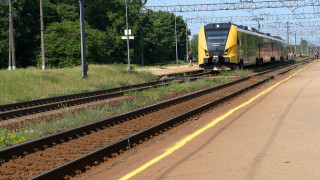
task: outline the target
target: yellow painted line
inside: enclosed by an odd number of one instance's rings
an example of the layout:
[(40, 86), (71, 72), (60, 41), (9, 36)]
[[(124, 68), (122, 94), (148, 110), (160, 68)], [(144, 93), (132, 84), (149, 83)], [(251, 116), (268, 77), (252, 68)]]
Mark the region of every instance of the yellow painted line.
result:
[(241, 108), (251, 103), (255, 100), (273, 89), (284, 82), (290, 79), (298, 73), (300, 72), (314, 63), (316, 61), (314, 61), (291, 75), (287, 78), (283, 80), (272, 86), (266, 90), (257, 95), (246, 102), (235, 108), (230, 110), (225, 114), (215, 119), (204, 127), (198, 130), (197, 131), (178, 142), (172, 147), (167, 150), (162, 154), (143, 165), (137, 169), (120, 178), (120, 180), (126, 180), (134, 176), (162, 159), (167, 156), (171, 154), (196, 137), (205, 131), (214, 126), (218, 123), (226, 118)]

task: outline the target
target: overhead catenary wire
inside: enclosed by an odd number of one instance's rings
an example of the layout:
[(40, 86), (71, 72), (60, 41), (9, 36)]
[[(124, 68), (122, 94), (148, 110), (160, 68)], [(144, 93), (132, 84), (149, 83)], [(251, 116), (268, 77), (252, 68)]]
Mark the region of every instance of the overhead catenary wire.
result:
[[(303, 19), (307, 19), (308, 22), (311, 19), (320, 19), (320, 14), (316, 14), (316, 9), (319, 9), (320, 5), (319, 0), (306, 0), (302, 1), (298, 0), (283, 0), (279, 1), (271, 0), (264, 0), (246, 1), (232, 0), (208, 1), (196, 0), (198, 1), (190, 0), (186, 0), (182, 2), (179, 1), (180, 4), (185, 7), (200, 7), (201, 4), (218, 4), (225, 5), (222, 9), (227, 6), (231, 7), (231, 5), (234, 5), (235, 9), (232, 9), (232, 14), (235, 14), (241, 10), (246, 8), (250, 9), (246, 12), (251, 13), (251, 17), (256, 17), (263, 16), (267, 18), (260, 24), (272, 23), (269, 17), (275, 17), (273, 18), (275, 21), (277, 17), (276, 11), (271, 13), (265, 13), (271, 10), (265, 10), (266, 6), (261, 2), (269, 3), (270, 7), (275, 8), (285, 8), (291, 13), (292, 19), (290, 22), (296, 22), (299, 24), (298, 26), (294, 25), (290, 30), (291, 34), (295, 32), (298, 37), (298, 31), (304, 28), (303, 34), (311, 34), (313, 30), (310, 30), (309, 25), (305, 24)], [(198, 16), (198, 18), (204, 16), (200, 14), (206, 9), (196, 9), (192, 12), (187, 11), (189, 10), (182, 9), (183, 11), (178, 13), (184, 15), (183, 17), (187, 20), (191, 13), (193, 14), (193, 18)], [(188, 26), (192, 31), (197, 31), (203, 24), (193, 26), (192, 23), (188, 22)], [(263, 28), (263, 32), (268, 31), (276, 32), (278, 34), (275, 28), (271, 26), (269, 29)], [(233, 22), (242, 24), (248, 20), (238, 20)], [(308, 41), (314, 41), (314, 37), (310, 38), (307, 36), (303, 39), (308, 39)], [(166, 6), (171, 6), (167, 3), (175, 3), (175, 1), (166, 1)], [(230, 11), (222, 10), (218, 13), (223, 14)], [(283, 15), (282, 23), (285, 23), (289, 20), (285, 20)], [(207, 14), (205, 19), (211, 18)], [(160, 4), (153, 3), (154, 7)], [(282, 7), (275, 7), (275, 5), (279, 5)], [(237, 17), (239, 14), (231, 16)], [(283, 12), (283, 10), (279, 10), (278, 12)], [(153, 0), (154, 3), (157, 0)], [(217, 12), (216, 10), (211, 12)], [(195, 12), (198, 15), (194, 15)], [(212, 17), (215, 15), (212, 13)], [(295, 29), (298, 27), (299, 25), (299, 29)], [(309, 30), (311, 32), (305, 32)], [(318, 35), (312, 35), (315, 36), (320, 36)], [(313, 9), (310, 11), (311, 7)], [(296, 11), (301, 10), (298, 12)]]

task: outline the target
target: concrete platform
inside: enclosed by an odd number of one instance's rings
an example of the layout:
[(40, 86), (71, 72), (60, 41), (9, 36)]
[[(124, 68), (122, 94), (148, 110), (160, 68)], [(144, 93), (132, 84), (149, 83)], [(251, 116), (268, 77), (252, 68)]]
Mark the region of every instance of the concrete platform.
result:
[[(288, 74), (258, 88), (244, 95), (232, 103), (208, 113), (186, 127), (177, 129), (177, 131), (152, 145), (143, 149), (138, 153), (132, 156), (109, 170), (106, 165), (98, 166), (79, 179), (119, 179), (131, 173), (127, 178), (139, 180), (144, 179), (211, 179), (278, 179), (288, 180), (295, 179), (320, 179), (320, 173), (320, 87), (320, 63), (316, 62), (286, 80), (293, 72)], [(219, 118), (231, 110), (236, 110), (219, 122), (183, 144), (184, 139), (202, 128), (207, 127), (209, 123), (215, 122)], [(239, 108), (243, 103), (260, 94), (258, 98)], [(262, 95), (268, 88), (282, 81), (284, 81)], [(182, 146), (175, 149), (178, 145)]]
[(141, 69), (136, 70), (138, 71), (148, 71), (158, 76), (164, 76), (170, 74), (177, 73), (181, 73), (193, 71), (201, 70), (197, 64), (194, 64), (194, 65), (190, 67), (189, 65), (170, 66), (168, 66), (165, 68), (155, 68)]

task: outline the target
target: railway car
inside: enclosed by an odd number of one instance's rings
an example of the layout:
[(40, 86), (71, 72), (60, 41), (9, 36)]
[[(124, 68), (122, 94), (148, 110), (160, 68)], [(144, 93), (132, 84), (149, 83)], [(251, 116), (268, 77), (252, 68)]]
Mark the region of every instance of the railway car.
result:
[(198, 62), (200, 68), (209, 69), (227, 69), (241, 67), (254, 64), (257, 65), (267, 62), (273, 62), (277, 60), (282, 61), (286, 58), (287, 59), (288, 50), (287, 43), (279, 37), (274, 36), (262, 33), (252, 28), (244, 26), (241, 26), (229, 23), (213, 23), (206, 25), (200, 29), (198, 37)]

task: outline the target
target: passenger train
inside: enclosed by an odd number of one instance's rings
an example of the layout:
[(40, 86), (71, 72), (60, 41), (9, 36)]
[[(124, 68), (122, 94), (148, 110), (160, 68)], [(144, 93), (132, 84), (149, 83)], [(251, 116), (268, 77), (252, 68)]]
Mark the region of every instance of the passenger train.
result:
[(204, 26), (200, 29), (198, 37), (198, 62), (200, 68), (209, 69), (227, 69), (241, 67), (254, 64), (257, 65), (267, 62), (273, 62), (277, 60), (283, 61), (285, 57), (287, 59), (288, 50), (287, 43), (279, 37), (274, 36), (262, 33), (252, 28), (245, 26), (241, 26), (229, 23), (213, 23)]

